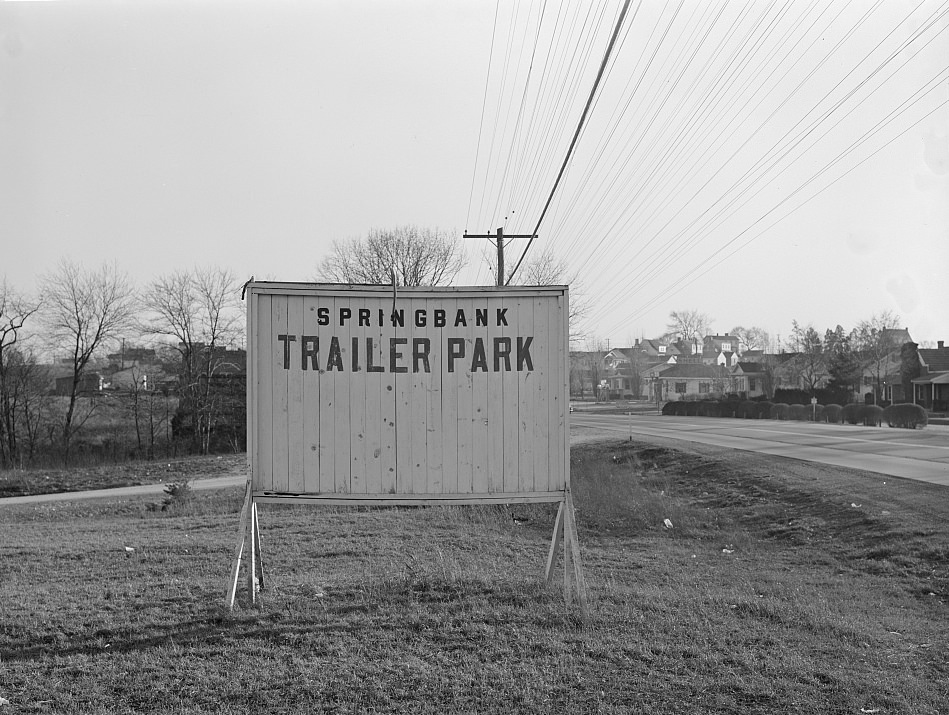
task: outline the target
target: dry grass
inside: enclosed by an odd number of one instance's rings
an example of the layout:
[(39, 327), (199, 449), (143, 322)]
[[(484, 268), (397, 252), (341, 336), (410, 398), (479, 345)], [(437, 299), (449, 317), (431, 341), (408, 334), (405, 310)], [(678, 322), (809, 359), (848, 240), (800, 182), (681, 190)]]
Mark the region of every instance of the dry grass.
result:
[(945, 490), (850, 472), (788, 462), (713, 457), (626, 442), (576, 446), (571, 457), (580, 536), (592, 607), (585, 622), (563, 605), (562, 594), (540, 581), (554, 512), (547, 506), (518, 507), (519, 525), (501, 508), (325, 509), (262, 505), (260, 511), (266, 575), (260, 608), (226, 612), (221, 604), (236, 533), (240, 492), (196, 493), (184, 506), (160, 512), (142, 501), (9, 507), (0, 510), (0, 692), (14, 712), (294, 713), (471, 712), (680, 713), (939, 713), (949, 701), (947, 601), (949, 597), (949, 534)]

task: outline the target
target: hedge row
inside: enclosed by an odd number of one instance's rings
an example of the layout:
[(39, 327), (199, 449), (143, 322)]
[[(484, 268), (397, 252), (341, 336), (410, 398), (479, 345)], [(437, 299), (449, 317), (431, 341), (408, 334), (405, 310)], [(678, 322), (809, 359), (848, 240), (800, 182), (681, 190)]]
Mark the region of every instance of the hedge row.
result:
[(724, 417), (802, 421), (812, 421), (871, 426), (882, 426), (884, 421), (891, 427), (914, 429), (928, 424), (927, 412), (921, 407), (913, 404), (896, 404), (883, 408), (877, 405), (851, 404), (843, 406), (835, 404), (821, 405), (808, 405), (734, 400), (668, 401), (662, 408), (662, 415)]

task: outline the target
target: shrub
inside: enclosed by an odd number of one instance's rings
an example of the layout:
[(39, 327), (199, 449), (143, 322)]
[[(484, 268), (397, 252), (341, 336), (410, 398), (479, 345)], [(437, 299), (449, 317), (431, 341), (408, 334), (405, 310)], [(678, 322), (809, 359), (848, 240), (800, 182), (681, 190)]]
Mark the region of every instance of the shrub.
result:
[(698, 413), (698, 402), (694, 401), (687, 401), (682, 402), (685, 410), (684, 414), (687, 416), (696, 416)]
[(810, 407), (802, 404), (793, 404), (788, 406), (788, 414), (787, 418), (790, 420), (799, 421), (806, 421), (810, 412)]
[(816, 422), (823, 422), (825, 414), (825, 405), (818, 404), (812, 407), (808, 412), (808, 418), (812, 419)]
[(853, 425), (856, 425), (862, 422), (862, 416), (861, 405), (853, 403), (843, 406), (841, 413), (841, 418), (842, 422)]
[(173, 482), (166, 485), (163, 492), (168, 496), (163, 500), (161, 511), (180, 510), (190, 505), (194, 495), (190, 481), (184, 481), (182, 482)]
[(878, 427), (882, 425), (882, 422), (884, 409), (877, 405), (863, 405), (861, 411), (864, 426), (874, 426)]
[(771, 416), (771, 411), (774, 405), (771, 401), (764, 401), (758, 403), (756, 406), (756, 412), (755, 417), (758, 419), (769, 419)]
[(810, 401), (810, 393), (804, 390), (796, 388), (777, 388), (774, 392), (774, 398), (777, 404), (785, 403), (790, 405), (795, 404), (808, 404)]
[(827, 423), (840, 423), (843, 407), (838, 404), (829, 404), (824, 407), (824, 417)]
[(780, 420), (787, 420), (789, 417), (789, 405), (785, 403), (775, 403), (771, 408), (770, 415), (771, 419)]
[(736, 400), (724, 400), (719, 403), (719, 411), (718, 416), (732, 418), (736, 416), (740, 402)]
[(746, 419), (753, 419), (757, 417), (758, 403), (747, 400), (739, 403), (736, 415), (738, 417)]
[(675, 414), (675, 410), (676, 402), (669, 401), (663, 405), (661, 410), (661, 414), (665, 416), (670, 416)]
[(705, 401), (697, 403), (697, 416), (716, 417), (720, 415), (720, 407), (718, 403), (714, 401)]
[(914, 429), (918, 427), (924, 428), (928, 423), (928, 417), (925, 409), (918, 405), (905, 403), (891, 405), (884, 409), (882, 417), (887, 422), (890, 427)]

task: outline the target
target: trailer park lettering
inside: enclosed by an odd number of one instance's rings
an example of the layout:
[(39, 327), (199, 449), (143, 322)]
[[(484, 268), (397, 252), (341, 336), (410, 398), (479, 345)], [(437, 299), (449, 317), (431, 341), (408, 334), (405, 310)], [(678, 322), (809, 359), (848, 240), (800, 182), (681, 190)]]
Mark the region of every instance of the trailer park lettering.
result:
[[(390, 373), (431, 373), (431, 337), (350, 338), (349, 356), (344, 355), (345, 349), (337, 335), (321, 340), (320, 336), (302, 334), (277, 334), (276, 339), (282, 344), (283, 370), (298, 369), (304, 371)], [(472, 372), (533, 371), (533, 360), (530, 352), (533, 336), (475, 338), (449, 337), (444, 344), (448, 373), (464, 370)], [(419, 309), (409, 313), (410, 324), (419, 327), (487, 327), (491, 316), (496, 326), (507, 326), (507, 308), (498, 308), (492, 317), (487, 309), (475, 309), (473, 315), (460, 308), (452, 317), (443, 309)], [(339, 308), (334, 315), (326, 306), (317, 308), (317, 325), (329, 327), (331, 319), (341, 327), (381, 327), (388, 324), (394, 327), (405, 327), (405, 310), (396, 310), (386, 314), (386, 310)]]

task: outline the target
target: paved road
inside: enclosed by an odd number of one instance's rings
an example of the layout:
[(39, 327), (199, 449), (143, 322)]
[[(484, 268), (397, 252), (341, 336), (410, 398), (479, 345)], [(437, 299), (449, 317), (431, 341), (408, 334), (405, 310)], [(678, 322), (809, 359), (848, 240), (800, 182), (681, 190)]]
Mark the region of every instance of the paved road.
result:
[(695, 442), (869, 471), (949, 486), (949, 427), (932, 425), (923, 430), (903, 430), (801, 422), (690, 417), (671, 417), (639, 415), (610, 415), (576, 412), (571, 415), (572, 430), (606, 432), (627, 436), (650, 436)]
[[(164, 494), (165, 483), (75, 492), (68, 492), (16, 497), (0, 498), (0, 506), (16, 504), (82, 500), (104, 498), (123, 498)], [(203, 479), (196, 479), (191, 482), (193, 490), (202, 490), (217, 489), (242, 485), (246, 483), (248, 476), (244, 473), (233, 475)]]

